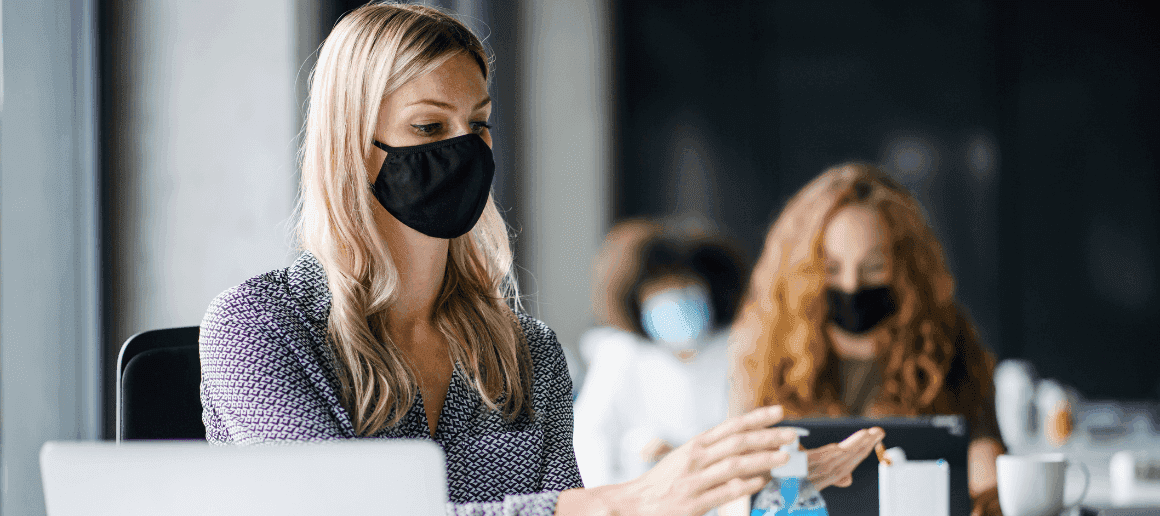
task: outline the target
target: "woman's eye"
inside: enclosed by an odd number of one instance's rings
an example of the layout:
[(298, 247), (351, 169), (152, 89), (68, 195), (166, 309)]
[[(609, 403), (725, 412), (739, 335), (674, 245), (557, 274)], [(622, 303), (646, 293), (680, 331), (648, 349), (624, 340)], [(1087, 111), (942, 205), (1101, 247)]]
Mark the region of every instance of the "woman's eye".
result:
[(419, 135), (424, 136), (432, 136), (439, 132), (441, 128), (441, 123), (432, 123), (430, 124), (412, 124), (412, 126)]
[(490, 130), (492, 127), (492, 125), (485, 121), (478, 122), (471, 122), (471, 127), (475, 133), (481, 133), (485, 130)]
[(835, 264), (827, 264), (825, 268), (826, 274), (830, 276), (834, 276), (838, 275), (840, 271), (840, 267)]

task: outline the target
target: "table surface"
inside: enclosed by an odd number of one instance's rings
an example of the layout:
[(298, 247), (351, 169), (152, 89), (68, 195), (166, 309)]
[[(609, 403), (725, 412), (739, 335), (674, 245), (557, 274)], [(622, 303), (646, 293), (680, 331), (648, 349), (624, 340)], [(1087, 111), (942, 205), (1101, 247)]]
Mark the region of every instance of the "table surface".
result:
[[(1042, 453), (1062, 453), (1070, 460), (1082, 463), (1087, 467), (1091, 475), (1091, 482), (1082, 506), (1097, 510), (1112, 509), (1110, 471), (1111, 456), (1120, 451), (1146, 452), (1154, 456), (1160, 451), (1160, 433), (1146, 414), (1126, 414), (1118, 426), (1107, 426), (1101, 423), (1101, 410), (1123, 411), (1123, 405), (1111, 404), (1088, 404), (1078, 417), (1079, 421), (1071, 438), (1061, 446), (1052, 446), (1042, 438), (1018, 445), (1011, 445), (1009, 453), (1018, 455)], [(1068, 468), (1065, 499), (1073, 499), (1082, 488), (1083, 476), (1076, 468)], [(1149, 502), (1144, 506), (1160, 508), (1160, 500)], [(1108, 428), (1118, 428), (1117, 432), (1108, 432)], [(1116, 513), (1108, 510), (1109, 515)]]

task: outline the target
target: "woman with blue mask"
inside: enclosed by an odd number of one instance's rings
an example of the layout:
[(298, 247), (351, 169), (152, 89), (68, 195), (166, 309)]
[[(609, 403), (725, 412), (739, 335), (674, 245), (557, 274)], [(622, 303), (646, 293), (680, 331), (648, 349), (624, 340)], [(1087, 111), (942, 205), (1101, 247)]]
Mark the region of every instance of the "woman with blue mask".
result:
[[(596, 311), (606, 314), (605, 326), (588, 331), (580, 341), (590, 368), (576, 404), (576, 448), (581, 474), (588, 485), (612, 484), (639, 475), (679, 445), (726, 417), (728, 389), (725, 337), (744, 280), (742, 260), (732, 247), (704, 238), (694, 239), (663, 235), (660, 225), (631, 220), (611, 230), (596, 276), (604, 280), (596, 298), (606, 303)], [(635, 237), (635, 242), (623, 243), (624, 236)]]

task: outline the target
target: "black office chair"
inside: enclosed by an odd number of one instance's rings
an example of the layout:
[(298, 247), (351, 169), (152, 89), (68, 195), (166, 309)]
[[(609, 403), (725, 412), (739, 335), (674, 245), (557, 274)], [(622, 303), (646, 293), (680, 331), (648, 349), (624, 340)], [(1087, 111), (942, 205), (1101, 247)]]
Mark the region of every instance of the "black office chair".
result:
[(199, 327), (193, 326), (146, 331), (128, 338), (119, 353), (116, 405), (116, 440), (147, 439), (205, 439), (199, 390), (200, 368), (198, 343)]

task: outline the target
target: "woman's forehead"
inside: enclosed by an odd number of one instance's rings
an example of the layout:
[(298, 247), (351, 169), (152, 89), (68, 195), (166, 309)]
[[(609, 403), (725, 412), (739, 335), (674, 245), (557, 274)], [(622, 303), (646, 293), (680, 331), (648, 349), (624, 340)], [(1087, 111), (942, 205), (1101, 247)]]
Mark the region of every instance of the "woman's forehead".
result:
[(468, 54), (458, 54), (448, 59), (430, 72), (416, 77), (405, 83), (387, 97), (388, 103), (395, 104), (401, 107), (426, 100), (450, 104), (466, 104), (470, 107), (474, 107), (483, 99), (487, 97), (486, 81), (476, 61)]
[(888, 229), (882, 216), (878, 211), (864, 205), (852, 205), (841, 209), (835, 214), (826, 227), (823, 239), (823, 250), (828, 258), (843, 260), (859, 260), (884, 253), (887, 249)]

